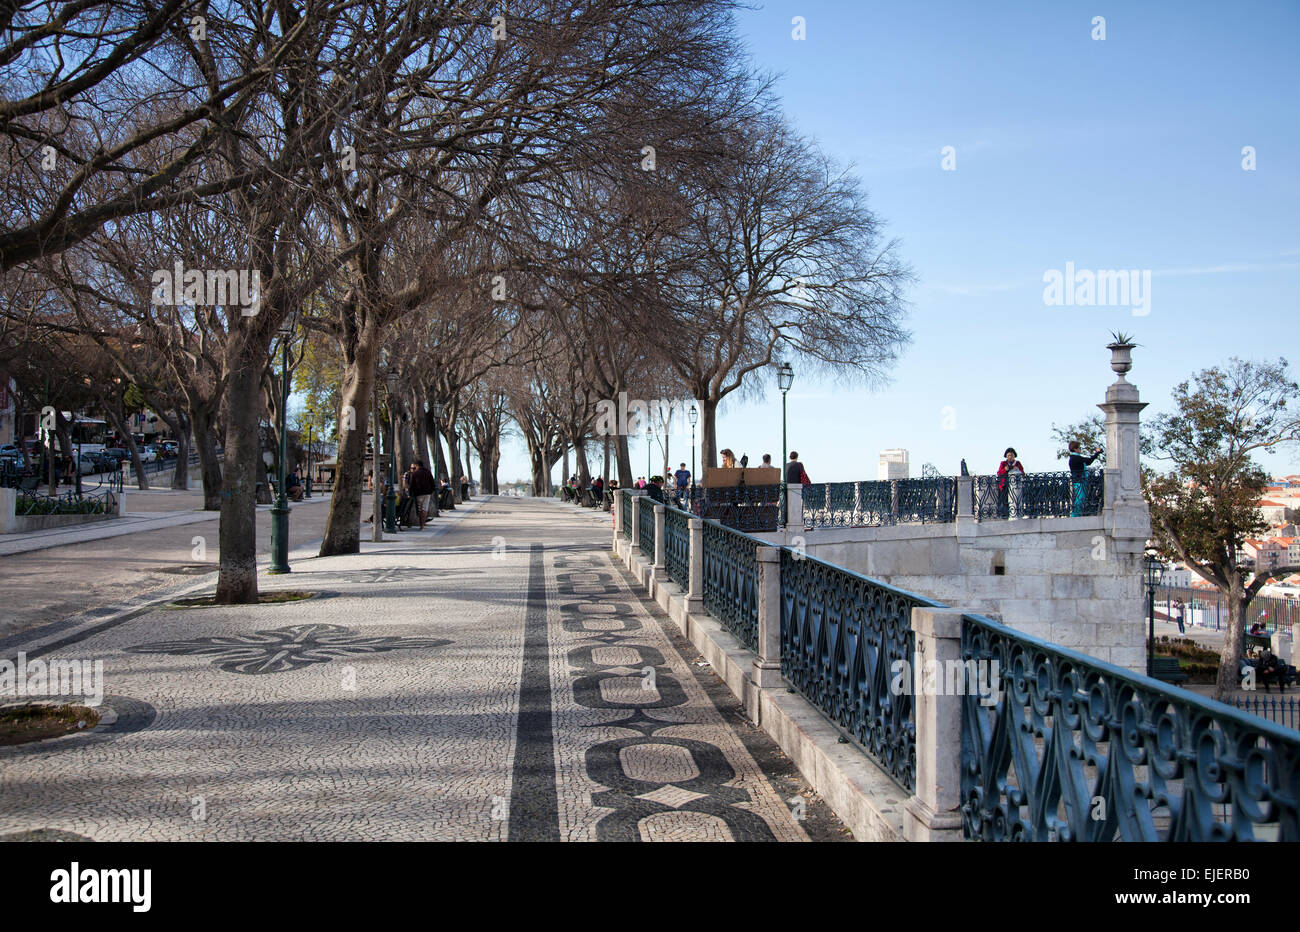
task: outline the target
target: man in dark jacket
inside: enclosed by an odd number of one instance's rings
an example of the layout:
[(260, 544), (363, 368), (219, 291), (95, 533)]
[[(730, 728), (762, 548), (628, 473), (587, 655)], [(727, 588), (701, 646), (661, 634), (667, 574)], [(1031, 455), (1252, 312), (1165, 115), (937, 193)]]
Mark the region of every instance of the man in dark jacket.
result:
[(790, 484), (810, 484), (806, 477), (803, 465), (799, 460), (797, 452), (793, 451), (789, 453), (789, 461), (786, 465), (786, 470), (785, 481)]
[(411, 495), (415, 497), (419, 527), (422, 531), (425, 526), (429, 496), (434, 493), (436, 486), (435, 480), (431, 472), (425, 467), (421, 461), (413, 461), (408, 484)]

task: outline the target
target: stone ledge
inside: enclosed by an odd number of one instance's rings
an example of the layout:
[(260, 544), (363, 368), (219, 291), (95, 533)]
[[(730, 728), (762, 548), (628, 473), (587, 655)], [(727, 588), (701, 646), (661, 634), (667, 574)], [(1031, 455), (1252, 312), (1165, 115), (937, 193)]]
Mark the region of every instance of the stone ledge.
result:
[(650, 595), (695, 647), (743, 705), (749, 718), (773, 739), (859, 841), (904, 841), (904, 807), (909, 795), (854, 746), (840, 743), (838, 731), (817, 709), (800, 696), (782, 688), (756, 689), (750, 673), (755, 656), (709, 615), (688, 612), (686, 593), (667, 578), (654, 582), (652, 565), (629, 547), (620, 547), (620, 557), (636, 579), (650, 591)]

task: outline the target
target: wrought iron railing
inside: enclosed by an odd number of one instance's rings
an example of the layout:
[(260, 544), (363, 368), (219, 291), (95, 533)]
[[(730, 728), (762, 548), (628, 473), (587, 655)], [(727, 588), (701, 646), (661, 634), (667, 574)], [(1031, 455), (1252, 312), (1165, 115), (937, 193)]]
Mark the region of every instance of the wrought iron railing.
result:
[(894, 518), (898, 523), (914, 523), (951, 522), (955, 521), (957, 510), (957, 481), (955, 477), (928, 477), (895, 480), (896, 497), (897, 501)]
[(826, 562), (781, 548), (781, 669), (786, 681), (882, 767), (904, 789), (915, 790), (916, 733), (911, 689), (891, 689), (895, 676), (914, 667), (915, 643), (911, 625), (912, 608), (942, 605)]
[(1004, 476), (975, 476), (973, 491), (975, 516), (982, 520), (1045, 517), (1079, 517), (1099, 514), (1104, 504), (1104, 473), (1099, 470), (1086, 470), (1082, 497), (1078, 496), (1070, 473), (1021, 473), (1016, 471)]
[(705, 610), (716, 619), (748, 649), (757, 653), (758, 646), (757, 561), (756, 548), (765, 544), (761, 541), (730, 529), (714, 521), (706, 520), (703, 529), (703, 602)]
[(638, 504), (639, 512), (638, 541), (641, 553), (653, 559), (655, 554), (655, 519), (654, 512), (655, 500), (647, 494), (643, 494), (639, 499)]
[(862, 481), (815, 484), (803, 487), (804, 527), (859, 527), (878, 526), (893, 523), (891, 483), (887, 481)]
[(1231, 703), (1235, 708), (1294, 730), (1300, 729), (1300, 700), (1290, 697), (1257, 695), (1255, 696), (1240, 696), (1232, 699)]
[(734, 529), (742, 531), (772, 531), (778, 528), (780, 509), (780, 487), (775, 485), (701, 489), (698, 502), (693, 502), (697, 509), (696, 513)]
[(1202, 697), (1023, 634), (980, 616), (966, 615), (963, 623), (962, 660), (998, 666), (1001, 688), (993, 703), (970, 689), (963, 692), (962, 769), (963, 828), (967, 838), (990, 841), (1155, 841), (1300, 840), (1300, 734)]
[(690, 539), (688, 522), (691, 517), (688, 513), (668, 505), (665, 509), (665, 561), (669, 576), (675, 582), (685, 591), (689, 588)]
[(633, 501), (634, 497), (630, 491), (623, 491), (621, 498), (621, 520), (623, 536), (630, 541), (632, 540), (632, 515)]
[(19, 517), (34, 516), (55, 516), (97, 514), (111, 514), (117, 511), (117, 496), (121, 492), (106, 488), (99, 492), (78, 494), (73, 489), (53, 496), (34, 490), (21, 491), (15, 501), (15, 515)]

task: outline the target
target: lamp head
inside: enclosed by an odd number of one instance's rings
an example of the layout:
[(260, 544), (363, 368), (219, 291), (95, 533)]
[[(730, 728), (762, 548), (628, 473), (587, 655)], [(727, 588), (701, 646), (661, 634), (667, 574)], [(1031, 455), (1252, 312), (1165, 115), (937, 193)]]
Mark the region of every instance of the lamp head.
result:
[(783, 362), (778, 369), (778, 384), (780, 389), (783, 393), (788, 391), (792, 384), (794, 376), (793, 370), (788, 362)]
[(693, 427), (697, 424), (698, 418), (698, 411), (696, 406), (692, 403), (687, 413), (689, 424)]

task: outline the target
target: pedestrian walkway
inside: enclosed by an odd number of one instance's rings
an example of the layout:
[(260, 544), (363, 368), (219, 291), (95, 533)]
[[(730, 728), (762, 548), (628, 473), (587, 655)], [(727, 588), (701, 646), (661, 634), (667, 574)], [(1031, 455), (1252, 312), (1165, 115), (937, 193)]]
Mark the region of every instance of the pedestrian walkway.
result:
[(30, 646), (27, 659), (103, 660), (106, 722), (93, 732), (0, 750), (0, 839), (47, 829), (99, 840), (802, 840), (840, 835), (843, 831), (766, 739), (724, 704), (725, 687), (633, 591), (609, 556), (609, 516), (578, 514), (546, 501), (491, 498), (462, 506), (432, 529), (363, 542), (360, 555), (295, 560), (291, 576), (262, 578), (262, 591), (300, 589), (318, 593), (313, 599), (272, 605), (175, 609), (160, 606)]

